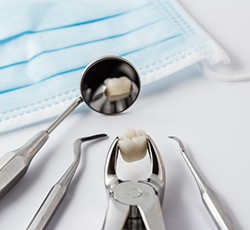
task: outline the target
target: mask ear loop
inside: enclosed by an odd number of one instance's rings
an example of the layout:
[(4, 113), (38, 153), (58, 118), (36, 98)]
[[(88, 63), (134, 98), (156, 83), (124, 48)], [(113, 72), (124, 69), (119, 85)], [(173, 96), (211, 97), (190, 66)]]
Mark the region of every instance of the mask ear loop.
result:
[(214, 79), (223, 81), (232, 82), (245, 81), (250, 80), (250, 73), (242, 74), (235, 74), (231, 75), (229, 74), (225, 74), (217, 72), (211, 68), (211, 66), (207, 63), (203, 61), (199, 63), (199, 65), (202, 70), (205, 74), (207, 76)]

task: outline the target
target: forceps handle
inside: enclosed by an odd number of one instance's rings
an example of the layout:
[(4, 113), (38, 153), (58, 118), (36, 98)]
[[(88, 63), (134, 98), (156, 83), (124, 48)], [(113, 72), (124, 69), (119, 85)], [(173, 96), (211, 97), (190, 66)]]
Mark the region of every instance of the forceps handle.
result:
[(66, 194), (68, 188), (59, 184), (55, 184), (51, 189), (47, 196), (41, 205), (34, 217), (29, 225), (26, 230), (44, 230), (47, 225)]

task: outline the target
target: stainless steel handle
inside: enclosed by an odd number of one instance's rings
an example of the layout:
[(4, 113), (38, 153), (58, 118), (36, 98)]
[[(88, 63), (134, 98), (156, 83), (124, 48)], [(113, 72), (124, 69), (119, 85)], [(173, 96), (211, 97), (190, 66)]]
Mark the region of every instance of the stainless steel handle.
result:
[(0, 160), (0, 198), (6, 194), (25, 174), (28, 168), (31, 161), (35, 155), (46, 142), (49, 138), (49, 134), (45, 131), (41, 131), (38, 133), (25, 144), (23, 146), (16, 150), (5, 154)]
[(40, 230), (45, 229), (45, 228), (51, 219), (53, 215), (56, 211), (60, 203), (61, 203), (63, 199), (66, 194), (67, 190), (79, 164), (80, 160), (81, 150), (81, 146), (83, 142), (88, 141), (95, 140), (95, 139), (107, 137), (107, 135), (105, 134), (98, 134), (96, 135), (90, 136), (82, 138), (77, 139), (74, 143), (74, 154), (75, 158), (73, 162), (66, 171), (57, 183), (53, 186), (43, 202), (32, 220), (27, 229), (28, 230)]
[(235, 228), (233, 223), (228, 214), (223, 207), (220, 202), (219, 199), (216, 194), (207, 184), (201, 176), (197, 169), (189, 157), (186, 153), (184, 146), (181, 152), (181, 153), (190, 170), (194, 177), (196, 181), (200, 191), (202, 200), (211, 217), (212, 217), (216, 225), (219, 230), (234, 230)]
[(234, 230), (236, 229), (233, 223), (228, 214), (220, 203), (219, 199), (216, 194), (211, 188), (207, 187), (206, 188), (206, 192), (204, 192), (201, 194), (202, 200), (209, 213), (213, 219), (218, 229), (223, 230)]
[(77, 106), (83, 102), (82, 97), (79, 97), (45, 130), (41, 131), (31, 138), (28, 142), (18, 149), (11, 152), (7, 153), (0, 158), (0, 198), (2, 198), (26, 173), (28, 168), (31, 161), (35, 155), (46, 142), (48, 139), (51, 132), (74, 110)]
[(55, 128), (61, 124), (61, 122), (65, 120), (65, 118), (67, 118), (69, 114), (71, 114), (78, 106), (79, 105), (83, 102), (83, 98), (82, 97), (78, 97), (62, 114), (49, 126), (46, 130), (49, 134), (54, 131)]
[(29, 225), (26, 230), (41, 230), (45, 229), (45, 228), (53, 215), (65, 196), (67, 189), (67, 188), (59, 184), (57, 184), (53, 186), (42, 204)]
[(230, 218), (229, 214), (226, 211), (221, 204), (216, 194), (207, 184), (201, 176), (197, 169), (194, 165), (192, 161), (187, 154), (184, 146), (180, 139), (176, 137), (172, 136), (168, 138), (171, 138), (177, 141), (180, 147), (182, 156), (194, 177), (198, 186), (201, 196), (203, 202), (210, 215), (214, 221), (216, 225), (219, 230), (234, 230), (236, 229), (234, 224)]

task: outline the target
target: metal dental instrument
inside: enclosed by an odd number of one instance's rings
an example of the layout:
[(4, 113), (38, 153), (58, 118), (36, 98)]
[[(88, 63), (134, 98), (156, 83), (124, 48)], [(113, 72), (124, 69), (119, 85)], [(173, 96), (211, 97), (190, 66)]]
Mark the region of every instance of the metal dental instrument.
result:
[(157, 147), (149, 136), (147, 136), (147, 153), (150, 157), (151, 169), (151, 175), (146, 180), (128, 180), (124, 181), (118, 178), (116, 173), (117, 167), (117, 162), (119, 151), (118, 138), (115, 139), (111, 146), (106, 160), (104, 177), (106, 189), (109, 198), (109, 202), (102, 230), (145, 230), (143, 229), (151, 230), (165, 230), (165, 227), (161, 209), (161, 205), (163, 201), (165, 186), (165, 170), (163, 161)]
[[(82, 75), (81, 84), (81, 96), (76, 99), (48, 128), (39, 132), (25, 144), (19, 148), (4, 155), (0, 158), (0, 198), (6, 194), (25, 174), (33, 158), (46, 142), (54, 129), (73, 111), (83, 102), (85, 102), (92, 109), (98, 112), (106, 114), (114, 114), (122, 112), (131, 106), (138, 97), (140, 89), (140, 81), (139, 76), (133, 65), (123, 58), (114, 56), (107, 56), (102, 58), (98, 59), (87, 66)], [(116, 100), (108, 100), (106, 93), (106, 87), (104, 83), (106, 79), (118, 78), (125, 77), (131, 81), (131, 86), (129, 94), (125, 98), (121, 98)]]
[(41, 230), (45, 229), (47, 225), (56, 211), (65, 196), (68, 189), (71, 181), (73, 177), (80, 162), (81, 152), (81, 146), (83, 142), (93, 140), (100, 138), (107, 137), (107, 135), (105, 134), (98, 134), (100, 135), (96, 135), (77, 139), (74, 143), (74, 160), (73, 162), (61, 178), (51, 189), (40, 207), (29, 225), (26, 230)]
[(234, 226), (232, 221), (229, 216), (229, 215), (222, 206), (216, 194), (206, 183), (197, 170), (187, 154), (183, 144), (179, 138), (172, 136), (168, 137), (178, 142), (179, 145), (181, 150), (181, 154), (183, 157), (191, 172), (194, 177), (199, 188), (202, 200), (206, 208), (214, 221), (216, 225), (219, 230), (235, 230), (235, 226)]

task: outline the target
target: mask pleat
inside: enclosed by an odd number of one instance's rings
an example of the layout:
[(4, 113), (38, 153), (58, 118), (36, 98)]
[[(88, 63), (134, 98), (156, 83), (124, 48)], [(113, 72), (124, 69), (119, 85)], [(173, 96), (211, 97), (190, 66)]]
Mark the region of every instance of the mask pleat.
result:
[[(50, 112), (49, 108), (58, 108), (64, 103), (78, 95), (80, 76), (84, 68), (92, 61), (98, 57), (106, 55), (117, 55), (125, 57), (135, 65), (141, 76), (142, 85), (161, 79), (186, 67), (204, 60), (208, 60), (212, 63), (217, 63), (228, 58), (226, 54), (212, 38), (204, 32), (178, 3), (173, 0), (140, 0), (136, 1), (132, 0), (119, 1), (114, 4), (114, 0), (98, 1), (100, 0), (86, 1), (75, 0), (69, 1), (63, 0), (59, 1), (51, 0), (44, 1), (40, 0), (35, 1), (25, 0), (16, 2), (15, 8), (10, 1), (0, 2), (0, 10), (5, 8), (0, 16), (1, 23), (0, 46), (0, 127), (14, 126), (16, 127), (56, 115), (55, 109)], [(10, 125), (11, 121), (18, 121), (12, 123), (16, 125)]]

